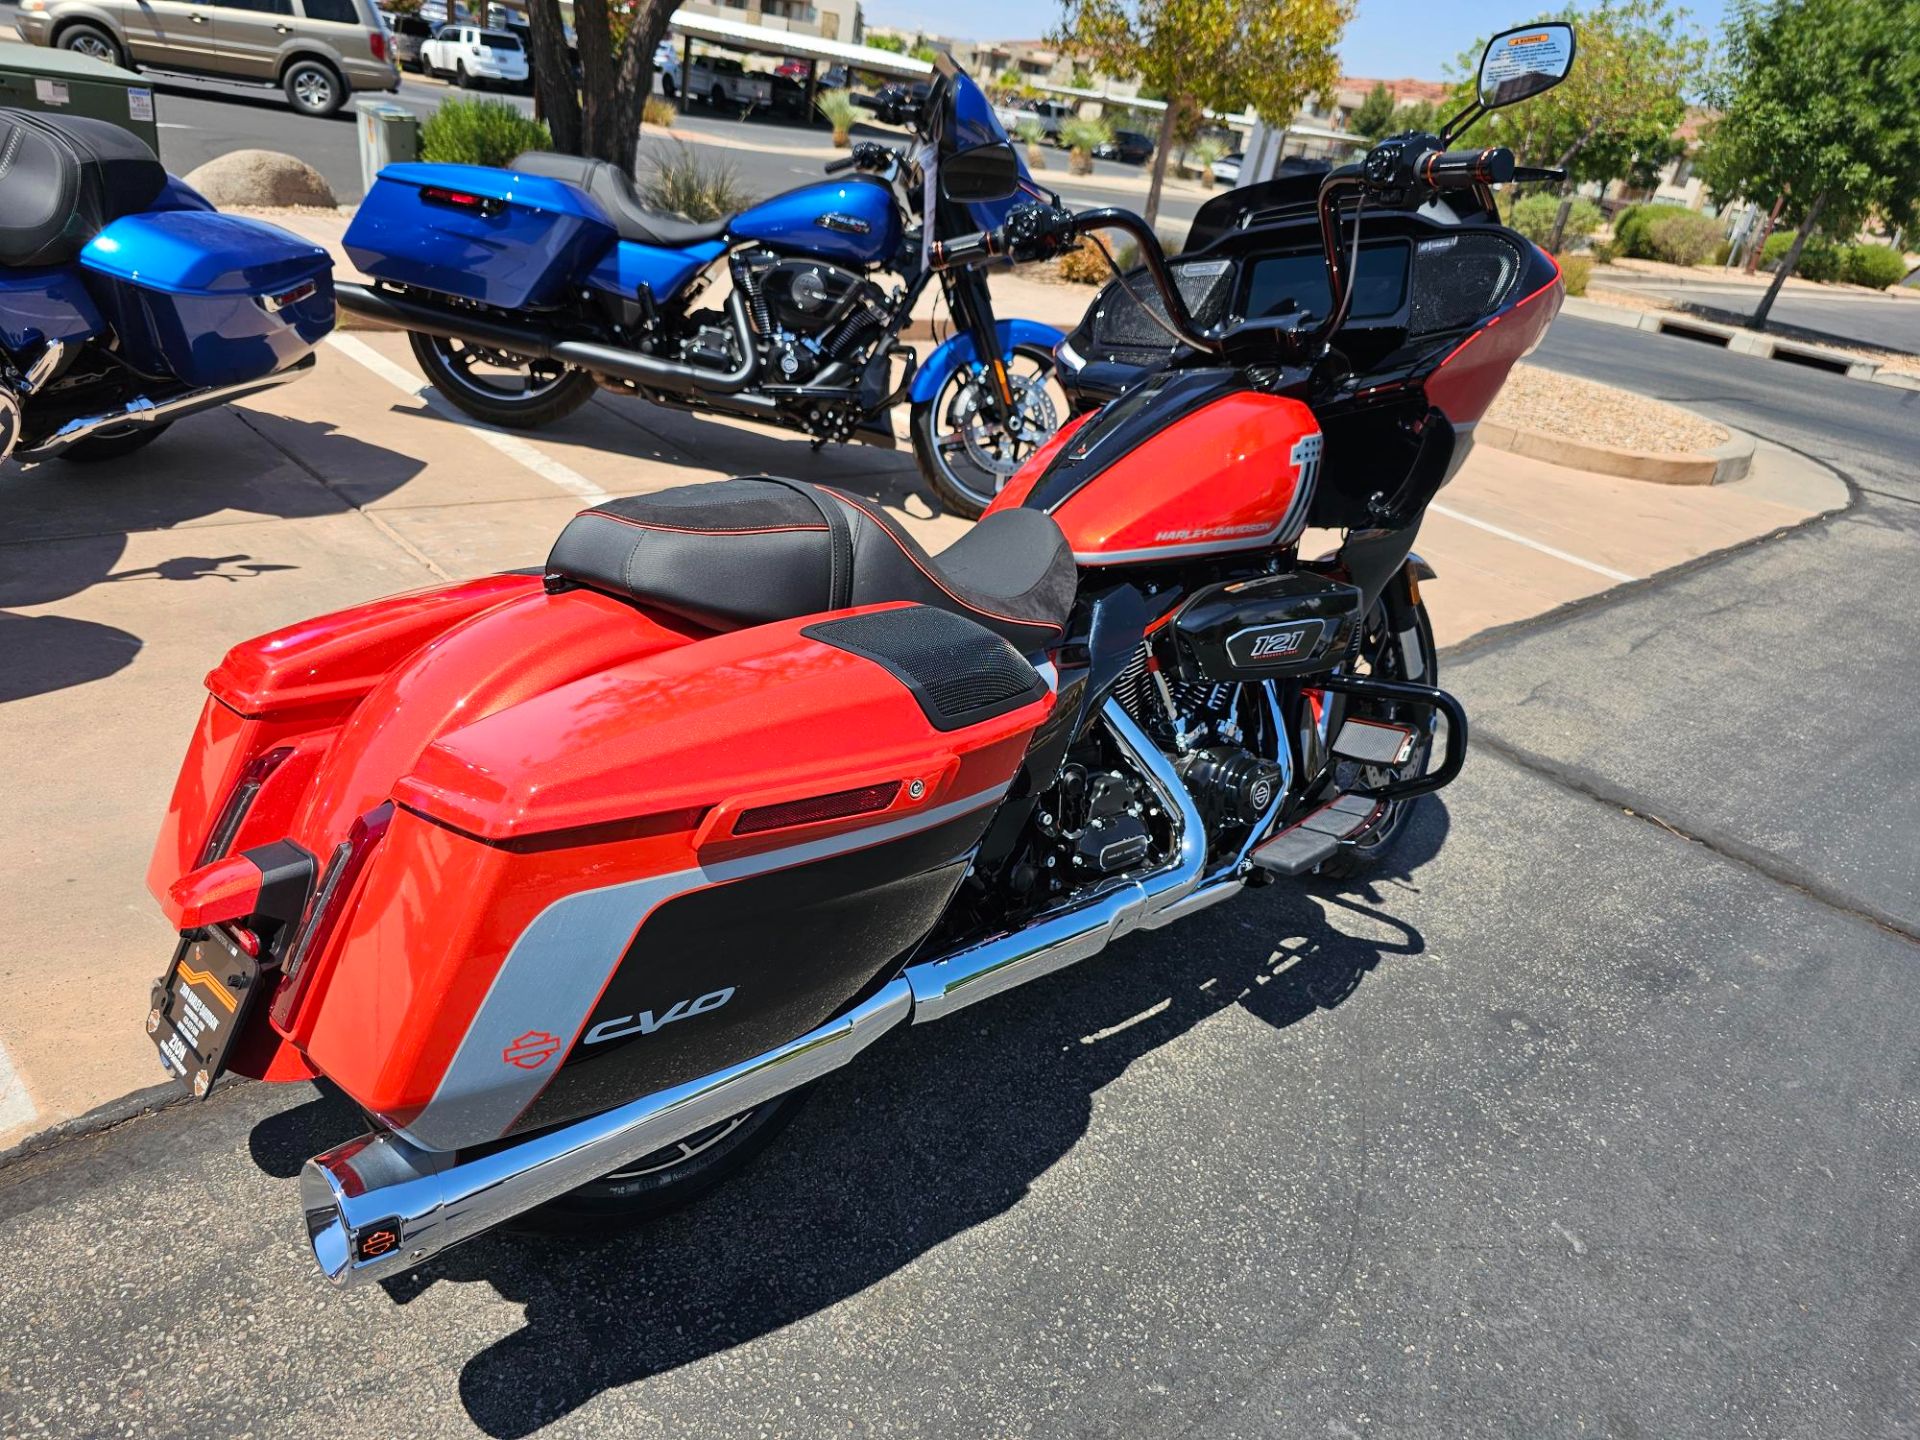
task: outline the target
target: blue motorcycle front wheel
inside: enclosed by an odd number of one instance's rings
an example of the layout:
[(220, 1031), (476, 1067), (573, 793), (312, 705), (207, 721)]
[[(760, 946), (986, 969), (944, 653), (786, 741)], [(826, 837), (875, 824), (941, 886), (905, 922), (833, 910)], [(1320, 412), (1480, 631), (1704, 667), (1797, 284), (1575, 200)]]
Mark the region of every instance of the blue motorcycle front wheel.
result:
[(984, 387), (992, 383), (984, 367), (962, 366), (954, 371), (931, 398), (913, 405), (909, 425), (918, 467), (944, 508), (971, 520), (980, 516), (1024, 462), (1050, 438), (1067, 412), (1064, 394), (1054, 378), (1054, 358), (1049, 348), (1022, 343), (1006, 357), (1009, 384), (1016, 404), (1012, 424), (990, 404)]
[(563, 418), (587, 402), (598, 386), (586, 372), (551, 361), (538, 360), (467, 342), (410, 332), (409, 338), (417, 363), (434, 387), (464, 413), (482, 422), (508, 428), (533, 429)]

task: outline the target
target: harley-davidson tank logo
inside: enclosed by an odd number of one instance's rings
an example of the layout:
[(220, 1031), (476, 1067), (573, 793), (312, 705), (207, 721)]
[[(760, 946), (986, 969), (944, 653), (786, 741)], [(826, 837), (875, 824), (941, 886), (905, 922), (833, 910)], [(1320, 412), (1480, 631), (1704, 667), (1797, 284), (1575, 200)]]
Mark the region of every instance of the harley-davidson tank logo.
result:
[(507, 1063), (526, 1070), (539, 1068), (559, 1049), (561, 1043), (558, 1037), (545, 1031), (530, 1030), (517, 1038), (502, 1050), (502, 1059)]
[(871, 233), (871, 224), (867, 220), (839, 212), (827, 212), (817, 217), (815, 222), (817, 226), (842, 233), (866, 235)]
[(689, 1000), (679, 1001), (657, 1015), (651, 1010), (612, 1018), (596, 1025), (585, 1034), (582, 1044), (594, 1044), (634, 1035), (650, 1035), (668, 1024), (713, 1011), (725, 1005), (736, 993), (732, 986)]
[(1232, 525), (1170, 529), (1157, 532), (1154, 538), (1156, 542), (1174, 542), (1223, 538), (1264, 533), (1268, 527), (1261, 522)]

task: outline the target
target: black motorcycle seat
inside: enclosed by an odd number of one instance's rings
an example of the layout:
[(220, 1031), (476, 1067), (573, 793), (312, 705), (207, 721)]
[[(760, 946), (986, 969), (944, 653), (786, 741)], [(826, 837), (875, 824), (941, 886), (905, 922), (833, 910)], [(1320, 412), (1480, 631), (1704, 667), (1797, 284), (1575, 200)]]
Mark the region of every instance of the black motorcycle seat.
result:
[(109, 221), (145, 210), (165, 189), (168, 177), (160, 161), (142, 140), (117, 126), (94, 118), (0, 109), (0, 266), (17, 267), (67, 264)]
[(577, 515), (561, 533), (545, 566), (548, 576), (637, 601), (720, 631), (857, 606), (906, 600), (962, 616), (999, 635), (1031, 655), (1061, 637), (1075, 596), (1078, 570), (1058, 523), (1041, 511), (1016, 509), (990, 515), (933, 558), (878, 505), (831, 489), (767, 477), (744, 477), (611, 500)]
[(678, 248), (723, 237), (733, 217), (702, 223), (690, 222), (646, 206), (634, 189), (632, 179), (625, 170), (611, 162), (538, 150), (521, 154), (510, 167), (513, 171), (562, 181), (588, 193), (604, 210), (623, 239), (665, 248)]

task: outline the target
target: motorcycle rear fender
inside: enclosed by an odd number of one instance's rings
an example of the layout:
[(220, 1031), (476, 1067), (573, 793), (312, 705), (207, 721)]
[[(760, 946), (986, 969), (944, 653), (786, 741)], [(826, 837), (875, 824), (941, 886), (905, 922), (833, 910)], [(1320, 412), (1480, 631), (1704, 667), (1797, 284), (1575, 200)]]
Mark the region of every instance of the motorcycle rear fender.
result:
[[(930, 402), (954, 372), (962, 367), (981, 363), (972, 336), (963, 332), (956, 334), (936, 348), (917, 372), (910, 393), (912, 403)], [(1064, 339), (1064, 333), (1048, 325), (1021, 318), (1010, 318), (995, 322), (1002, 357), (1009, 355), (1015, 346), (1025, 344), (1042, 346), (1050, 351)]]
[(828, 1019), (932, 929), (1054, 697), (1047, 689), (959, 729), (937, 729), (912, 689), (887, 666), (802, 633), (817, 615), (714, 636), (567, 683), (438, 736), (391, 790), (396, 810), (328, 947), (299, 1012), (277, 1022), (313, 1065), (372, 1113), (428, 1149), (457, 1149), (591, 1112), (756, 1054)]

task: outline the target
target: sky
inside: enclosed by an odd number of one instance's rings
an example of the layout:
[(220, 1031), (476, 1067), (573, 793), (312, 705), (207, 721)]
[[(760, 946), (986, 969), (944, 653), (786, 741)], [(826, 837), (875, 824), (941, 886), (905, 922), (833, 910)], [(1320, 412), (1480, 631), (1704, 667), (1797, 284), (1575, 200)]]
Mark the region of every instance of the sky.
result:
[[(1559, 0), (1529, 6), (1520, 0), (1361, 0), (1340, 49), (1345, 73), (1376, 78), (1444, 78), (1447, 65), (1479, 36), (1508, 24), (1522, 24), (1546, 10), (1559, 8)], [(911, 27), (978, 40), (1039, 37), (1055, 23), (1060, 11), (1056, 0), (969, 0), (964, 6), (927, 0), (861, 0), (867, 23)], [(1710, 35), (1718, 31), (1725, 0), (1681, 0), (1694, 24)]]

